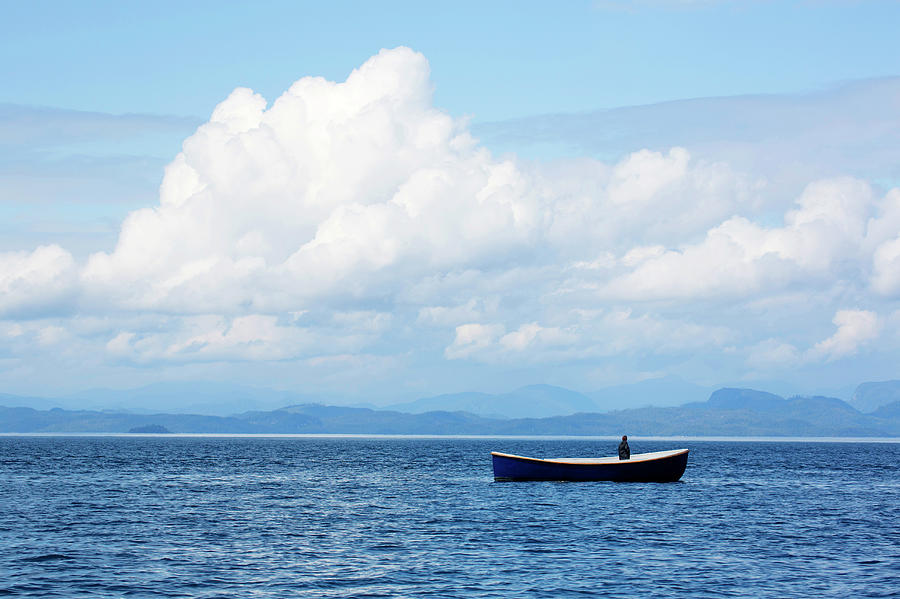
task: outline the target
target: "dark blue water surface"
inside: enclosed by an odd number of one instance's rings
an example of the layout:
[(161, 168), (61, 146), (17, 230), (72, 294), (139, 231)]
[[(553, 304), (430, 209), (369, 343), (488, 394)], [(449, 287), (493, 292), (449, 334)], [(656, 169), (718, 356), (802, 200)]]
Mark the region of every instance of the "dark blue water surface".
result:
[(573, 440), (322, 438), (0, 437), (0, 595), (31, 597), (629, 597), (881, 597), (900, 596), (900, 443), (674, 442), (632, 440), (632, 453), (689, 446), (690, 460), (682, 482), (665, 484), (566, 483), (493, 483), (490, 450), (546, 457), (613, 455), (616, 441)]

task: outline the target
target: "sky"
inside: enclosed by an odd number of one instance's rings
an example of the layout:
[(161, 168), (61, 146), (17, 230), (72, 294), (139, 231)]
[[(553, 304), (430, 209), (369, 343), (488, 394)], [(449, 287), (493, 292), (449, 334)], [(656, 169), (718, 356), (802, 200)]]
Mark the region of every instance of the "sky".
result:
[(0, 51), (0, 393), (59, 396), (94, 388), (129, 388), (165, 381), (204, 381), (289, 390), (319, 397), (380, 403), (460, 391), (505, 392), (527, 384), (549, 383), (584, 392), (669, 375), (704, 386), (739, 385), (783, 393), (824, 393), (847, 397), (859, 382), (900, 377), (900, 112), (900, 3), (855, 1), (750, 2), (636, 0), (629, 2), (378, 3), (214, 2), (4, 2)]

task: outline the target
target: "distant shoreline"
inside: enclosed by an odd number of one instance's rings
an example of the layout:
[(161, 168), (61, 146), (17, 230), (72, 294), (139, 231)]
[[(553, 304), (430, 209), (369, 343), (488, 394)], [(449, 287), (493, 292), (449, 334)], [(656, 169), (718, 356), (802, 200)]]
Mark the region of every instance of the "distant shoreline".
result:
[[(441, 439), (504, 440), (546, 440), (595, 441), (616, 441), (620, 437), (613, 435), (593, 436), (571, 435), (492, 435), (384, 434), (282, 433), (176, 433), (164, 434), (158, 433), (90, 432), (0, 432), (0, 437), (56, 437), (141, 438), (214, 438), (329, 439), (375, 439), (416, 440)], [(629, 435), (635, 441), (700, 442), (742, 442), (823, 443), (880, 443), (891, 444), (900, 443), (900, 437), (794, 437), (760, 436), (735, 437), (725, 436), (649, 436)]]

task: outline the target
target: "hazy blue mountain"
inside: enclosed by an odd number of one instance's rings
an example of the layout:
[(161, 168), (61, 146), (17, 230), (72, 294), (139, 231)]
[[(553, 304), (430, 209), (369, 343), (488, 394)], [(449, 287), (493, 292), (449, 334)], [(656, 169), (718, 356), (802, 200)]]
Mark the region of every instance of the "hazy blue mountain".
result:
[(68, 407), (67, 401), (54, 398), (50, 398), (31, 396), (22, 396), (7, 394), (0, 394), (0, 406), (11, 407), (29, 407), (44, 410), (55, 408)]
[(451, 394), (445, 394), (417, 399), (413, 401), (388, 405), (385, 409), (389, 409), (413, 414), (417, 414), (432, 411), (463, 411), (475, 414), (502, 417), (504, 416), (493, 409), (492, 403), (496, 395), (478, 392), (463, 392)]
[(274, 409), (288, 405), (316, 399), (294, 393), (269, 389), (238, 386), (229, 383), (195, 381), (191, 382), (161, 382), (127, 390), (93, 389), (70, 395), (63, 399), (61, 407), (73, 408), (108, 409), (138, 413), (160, 412), (190, 414), (228, 415), (253, 410)]
[(700, 411), (707, 422), (696, 422), (695, 427), (702, 428), (712, 424), (732, 434), (755, 435), (867, 436), (885, 434), (894, 429), (893, 425), (863, 414), (842, 399), (820, 396), (798, 396), (787, 399), (767, 392), (750, 389), (723, 388), (714, 392), (707, 402), (685, 405), (684, 409)]
[(496, 405), (502, 408), (501, 413), (519, 418), (528, 417), (538, 418), (559, 415), (575, 414), (581, 412), (595, 412), (598, 408), (595, 402), (586, 395), (565, 388), (548, 385), (530, 385), (516, 390), (512, 392), (498, 396)]
[(248, 413), (237, 416), (257, 426), (282, 426), (283, 421), (291, 422), (294, 427), (293, 432), (357, 434), (404, 434), (488, 434), (496, 420), (483, 418), (471, 413), (435, 411), (418, 414), (405, 413), (392, 410), (376, 410), (365, 408), (327, 406), (315, 404), (304, 404), (266, 413)]
[[(0, 394), (0, 404), (9, 407), (30, 407), (41, 410), (57, 407), (69, 410), (89, 410), (141, 414), (165, 413), (174, 414), (201, 414), (225, 416), (250, 411), (271, 411), (285, 406), (314, 403), (385, 409), (417, 414), (433, 411), (463, 411), (489, 418), (510, 418), (562, 416), (582, 412), (601, 412), (651, 406), (667, 407), (704, 402), (712, 390), (673, 376), (608, 387), (587, 394), (551, 385), (534, 385), (499, 394), (472, 392), (439, 395), (381, 407), (346, 397), (313, 396), (271, 389), (237, 386), (222, 382), (163, 382), (126, 390), (92, 389), (62, 397), (41, 397)], [(866, 413), (873, 413), (877, 408), (900, 400), (900, 381), (866, 382), (858, 386), (849, 404)], [(754, 404), (757, 409), (777, 395), (760, 391), (725, 388), (715, 391), (713, 404), (721, 408), (738, 407), (733, 403), (750, 399), (764, 403)]]
[(259, 433), (268, 432), (235, 418), (182, 414), (139, 414), (117, 413), (83, 410), (67, 410), (56, 408), (47, 411), (18, 407), (14, 408), (0, 407), (0, 432), (49, 432), (72, 433), (113, 432), (123, 433), (136, 428), (147, 426), (160, 426), (177, 433), (192, 432), (217, 433)]
[(892, 436), (900, 434), (900, 414), (885, 414), (881, 417), (861, 413), (841, 399), (824, 397), (797, 397), (785, 399), (775, 395), (747, 389), (725, 389), (712, 394), (710, 400), (677, 407), (649, 407), (616, 411), (604, 414), (579, 414), (578, 416), (536, 420), (530, 422), (516, 421), (504, 431), (510, 434), (558, 434), (589, 435), (627, 434), (641, 436), (659, 435), (716, 436)]
[(565, 388), (548, 385), (531, 385), (503, 394), (492, 394), (473, 392), (440, 395), (419, 399), (412, 402), (389, 405), (389, 409), (416, 414), (432, 411), (463, 411), (486, 417), (503, 418), (544, 417), (556, 415), (565, 415), (583, 412), (597, 411), (598, 407), (590, 398), (585, 395)]
[[(786, 399), (768, 393), (746, 389), (722, 389), (712, 394), (709, 400), (678, 407), (648, 407), (604, 413), (586, 412), (563, 416), (495, 419), (460, 411), (432, 411), (416, 414), (389, 410), (304, 404), (268, 411), (251, 411), (228, 417), (181, 414), (132, 414), (54, 409), (41, 411), (28, 408), (0, 408), (0, 432), (124, 432), (156, 426), (177, 433), (321, 433), (346, 434), (606, 435), (735, 436), (900, 436), (900, 401), (883, 407), (871, 414), (864, 414), (840, 399), (827, 397), (795, 397)], [(552, 389), (526, 388), (525, 394), (556, 393)]]
[(862, 413), (843, 400), (831, 397), (814, 396), (812, 397), (795, 397), (787, 399), (787, 407), (780, 412), (786, 420), (801, 420), (814, 429), (823, 431), (831, 429), (837, 432), (838, 436), (858, 434), (862, 436), (877, 434), (876, 427), (881, 426), (872, 416)]
[(900, 379), (880, 382), (866, 382), (859, 385), (854, 392), (849, 403), (862, 412), (872, 412), (881, 407), (900, 400)]
[(43, 411), (26, 408), (12, 408), (0, 407), (0, 432), (29, 433), (65, 433), (104, 432), (121, 433), (146, 430), (150, 428), (163, 429), (176, 433), (250, 433), (263, 434), (292, 433), (377, 434), (489, 434), (495, 421), (462, 412), (432, 412), (416, 415), (384, 410), (314, 405), (300, 405), (272, 411), (255, 411), (228, 417), (181, 414), (119, 414), (84, 410), (72, 411), (57, 408)]
[[(221, 382), (190, 381), (186, 382), (162, 382), (135, 388), (122, 390), (103, 388), (91, 389), (61, 397), (54, 398), (0, 394), (0, 406), (15, 407), (29, 407), (41, 410), (59, 408), (76, 411), (81, 410), (112, 411), (117, 413), (150, 414), (162, 412), (173, 414), (200, 414), (225, 416), (253, 410), (270, 410), (304, 402), (325, 402), (344, 403), (344, 398), (330, 398), (326, 396), (312, 396), (280, 390), (239, 386)], [(357, 407), (376, 407), (372, 404), (355, 403)]]
[(782, 397), (771, 393), (749, 389), (723, 388), (712, 393), (706, 404), (707, 408), (721, 410), (750, 410), (758, 412), (773, 412), (782, 409), (786, 406), (786, 400)]
[(896, 401), (880, 407), (872, 413), (872, 416), (885, 419), (896, 419), (900, 420), (900, 401)]
[(668, 376), (659, 378), (648, 379), (635, 383), (607, 387), (586, 394), (597, 404), (599, 409), (603, 411), (651, 406), (657, 406), (661, 407), (682, 405), (687, 403), (704, 401), (713, 389), (686, 382), (678, 376)]

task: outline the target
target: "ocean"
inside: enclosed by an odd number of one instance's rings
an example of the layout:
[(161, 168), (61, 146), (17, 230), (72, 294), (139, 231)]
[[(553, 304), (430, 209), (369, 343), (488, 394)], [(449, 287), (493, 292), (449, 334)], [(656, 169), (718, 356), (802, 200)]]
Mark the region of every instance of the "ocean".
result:
[(105, 597), (252, 598), (325, 597), (555, 598), (572, 597), (900, 597), (900, 443), (844, 442), (629, 440), (633, 453), (688, 447), (691, 451), (687, 470), (679, 483), (627, 483), (493, 482), (489, 452), (493, 450), (542, 457), (614, 455), (614, 439), (524, 439), (314, 437), (64, 437), (0, 436), (0, 595), (16, 597)]

